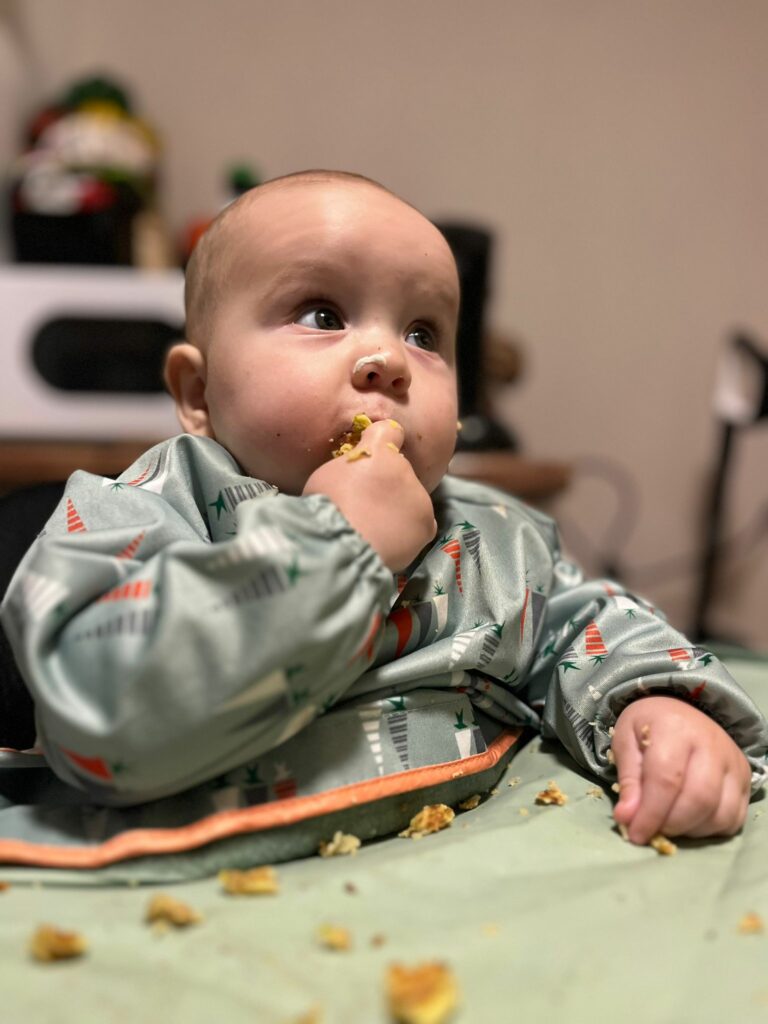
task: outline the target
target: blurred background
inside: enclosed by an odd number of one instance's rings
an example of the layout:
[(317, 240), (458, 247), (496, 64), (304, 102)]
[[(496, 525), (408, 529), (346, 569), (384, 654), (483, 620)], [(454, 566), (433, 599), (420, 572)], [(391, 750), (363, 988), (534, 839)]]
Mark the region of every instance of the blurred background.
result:
[[(200, 230), (233, 195), (254, 181), (309, 167), (345, 168), (379, 179), (441, 225), (471, 229), (455, 236), (475, 292), (474, 322), (464, 325), (465, 376), (474, 378), (460, 470), (503, 482), (560, 519), (566, 549), (592, 573), (609, 571), (656, 603), (682, 628), (768, 650), (768, 407), (764, 356), (768, 355), (768, 129), (766, 125), (768, 4), (759, 0), (391, 0), (386, 3), (309, 0), (0, 0), (0, 162), (5, 171), (0, 261), (0, 488), (54, 478), (68, 461), (102, 459), (106, 473), (137, 444), (157, 440), (174, 429), (164, 396), (135, 369), (180, 332), (181, 266)], [(129, 339), (123, 329), (131, 317), (141, 328)]]

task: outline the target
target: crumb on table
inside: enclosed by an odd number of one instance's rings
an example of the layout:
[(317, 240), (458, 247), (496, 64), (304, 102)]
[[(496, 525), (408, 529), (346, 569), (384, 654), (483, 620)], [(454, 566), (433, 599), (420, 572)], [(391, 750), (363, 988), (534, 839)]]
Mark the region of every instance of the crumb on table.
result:
[(395, 963), (390, 965), (386, 979), (386, 989), (391, 1014), (399, 1024), (444, 1024), (458, 1004), (459, 992), (457, 983), (452, 972), (444, 963), (428, 962), (411, 967)]
[(255, 895), (276, 894), (279, 890), (277, 874), (272, 866), (264, 865), (245, 870), (231, 869), (225, 869), (219, 872), (219, 880), (225, 892), (235, 895)]
[(321, 843), (318, 851), (321, 857), (327, 857), (347, 855), (352, 855), (356, 854), (361, 845), (361, 840), (356, 836), (352, 834), (346, 834), (340, 831), (336, 831), (331, 840)]
[(329, 949), (336, 951), (346, 951), (350, 949), (352, 945), (352, 939), (350, 931), (346, 928), (338, 925), (328, 924), (323, 924), (318, 928), (317, 937), (319, 944)]
[(57, 960), (77, 958), (83, 955), (87, 950), (87, 943), (83, 936), (74, 931), (65, 931), (48, 924), (38, 926), (31, 939), (29, 949), (33, 958), (41, 962), (49, 962)]
[(738, 924), (738, 932), (745, 935), (757, 934), (761, 934), (765, 931), (764, 923), (760, 915), (755, 912), (747, 912), (740, 920)]
[(542, 805), (553, 805), (562, 806), (567, 802), (568, 798), (559, 788), (554, 781), (550, 780), (546, 789), (538, 793), (535, 798), (535, 803)]
[(454, 811), (445, 804), (436, 804), (434, 805), (427, 805), (412, 818), (407, 829), (399, 833), (399, 837), (418, 839), (422, 837), (439, 831), (449, 826), (455, 817)]
[(651, 838), (648, 845), (652, 846), (660, 855), (669, 856), (676, 854), (678, 848), (677, 845), (665, 836), (659, 833)]
[(474, 794), (459, 803), (458, 807), (460, 810), (467, 811), (475, 809), (480, 804), (481, 800), (480, 794)]
[(164, 893), (157, 893), (151, 898), (145, 916), (146, 923), (160, 923), (169, 924), (178, 927), (185, 927), (198, 923), (202, 920), (202, 916), (198, 911), (186, 904)]

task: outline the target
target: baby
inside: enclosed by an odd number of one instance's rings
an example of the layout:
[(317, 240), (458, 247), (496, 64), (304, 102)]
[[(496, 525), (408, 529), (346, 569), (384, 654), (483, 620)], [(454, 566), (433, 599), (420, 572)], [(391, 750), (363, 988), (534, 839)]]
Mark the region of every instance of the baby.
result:
[[(3, 620), (35, 703), (39, 736), (58, 776), (106, 803), (134, 803), (181, 791), (275, 748), (341, 700), (462, 687), (476, 706), (501, 721), (531, 724), (560, 739), (584, 768), (621, 786), (615, 817), (637, 844), (659, 833), (690, 836), (733, 835), (743, 825), (751, 793), (764, 783), (768, 728), (760, 713), (711, 654), (686, 642), (648, 605), (613, 583), (589, 581), (561, 558), (551, 521), (499, 492), (446, 477), (458, 430), (454, 349), (460, 289), (454, 259), (442, 234), (414, 208), (374, 181), (341, 172), (311, 171), (276, 179), (245, 194), (222, 212), (196, 248), (187, 271), (187, 340), (169, 351), (165, 376), (185, 434), (156, 447), (116, 481), (75, 473), (56, 513), (21, 565), (3, 606)], [(361, 412), (373, 422), (362, 433), (351, 426)]]

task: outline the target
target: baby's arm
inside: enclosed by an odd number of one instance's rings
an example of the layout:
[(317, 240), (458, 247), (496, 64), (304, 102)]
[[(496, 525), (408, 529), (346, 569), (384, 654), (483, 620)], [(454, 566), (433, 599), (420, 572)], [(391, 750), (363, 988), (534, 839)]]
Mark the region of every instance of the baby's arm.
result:
[(735, 834), (745, 822), (750, 795), (751, 768), (746, 758), (724, 729), (691, 705), (669, 697), (651, 696), (633, 703), (620, 714), (615, 729), (612, 746), (619, 778), (620, 798), (614, 812), (616, 821), (628, 827), (628, 839), (642, 845), (659, 832), (671, 836), (683, 835), (694, 837)]
[(628, 826), (630, 839), (645, 843), (656, 831), (699, 836), (734, 832), (743, 822), (750, 790), (759, 790), (767, 778), (768, 723), (754, 704), (712, 653), (691, 644), (644, 601), (605, 581), (586, 581), (572, 568), (559, 562), (554, 573), (560, 577), (552, 593), (532, 686), (546, 687), (545, 732), (558, 737), (583, 766), (606, 779), (613, 779), (617, 767), (622, 798), (616, 808), (616, 820)]
[[(258, 491), (220, 447), (202, 439), (179, 438), (149, 453), (116, 483), (86, 474), (75, 474), (45, 533), (29, 552), (11, 586), (3, 610), (3, 620), (36, 706), (38, 729), (49, 761), (59, 776), (105, 803), (135, 803), (186, 789), (279, 744), (334, 702), (371, 664), (391, 598), (392, 578), (385, 566), (327, 498), (274, 496), (264, 484), (262, 496), (233, 505), (234, 499)], [(220, 543), (210, 544), (205, 515)]]

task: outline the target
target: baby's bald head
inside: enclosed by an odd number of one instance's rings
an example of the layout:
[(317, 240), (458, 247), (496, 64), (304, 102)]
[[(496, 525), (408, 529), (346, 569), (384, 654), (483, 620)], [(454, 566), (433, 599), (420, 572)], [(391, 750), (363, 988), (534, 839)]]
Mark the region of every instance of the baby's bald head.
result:
[(263, 199), (277, 190), (319, 183), (337, 182), (377, 189), (393, 195), (391, 191), (377, 181), (352, 172), (316, 169), (291, 173), (268, 181), (248, 191), (223, 209), (205, 232), (195, 248), (187, 265), (185, 280), (186, 339), (204, 352), (206, 348), (213, 314), (225, 289), (237, 251), (234, 244), (237, 228), (243, 224), (247, 214)]

